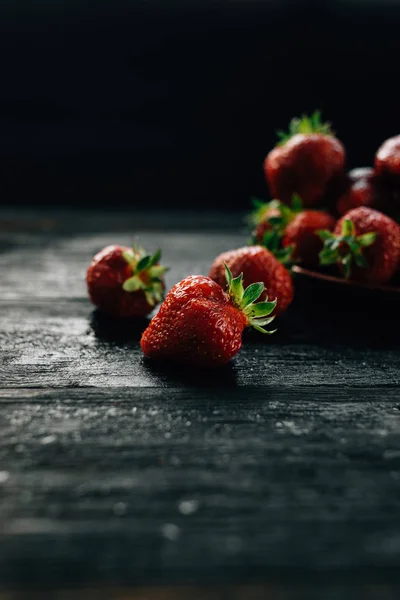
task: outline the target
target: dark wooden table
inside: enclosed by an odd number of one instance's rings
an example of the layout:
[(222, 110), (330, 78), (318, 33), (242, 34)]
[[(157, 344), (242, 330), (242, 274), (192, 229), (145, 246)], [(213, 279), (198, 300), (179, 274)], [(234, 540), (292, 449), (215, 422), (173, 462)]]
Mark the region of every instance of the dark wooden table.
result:
[(298, 598), (398, 598), (397, 585), (400, 581), (400, 366), (398, 298), (356, 296), (296, 280), (296, 300), (289, 312), (277, 321), (279, 333), (267, 338), (246, 333), (243, 349), (230, 366), (216, 373), (166, 368), (144, 360), (137, 342), (146, 323), (119, 326), (94, 312), (86, 296), (84, 274), (92, 255), (108, 243), (130, 243), (135, 236), (150, 249), (163, 247), (169, 286), (190, 273), (206, 273), (216, 253), (245, 243), (239, 215), (163, 214), (18, 213), (10, 209), (0, 212), (0, 371), (0, 598), (133, 598), (143, 600)]

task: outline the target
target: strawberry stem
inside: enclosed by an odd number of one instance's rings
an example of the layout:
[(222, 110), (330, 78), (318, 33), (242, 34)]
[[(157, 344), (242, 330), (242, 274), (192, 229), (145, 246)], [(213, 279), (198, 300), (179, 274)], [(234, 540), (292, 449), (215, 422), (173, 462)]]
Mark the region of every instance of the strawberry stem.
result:
[(163, 275), (168, 269), (158, 263), (161, 258), (161, 249), (157, 250), (153, 255), (148, 255), (144, 249), (139, 247), (133, 246), (133, 248), (124, 252), (123, 257), (130, 267), (132, 271), (132, 275), (124, 281), (123, 286), (124, 291), (129, 292), (136, 292), (140, 290), (144, 293), (147, 301), (150, 306), (154, 306), (163, 300), (164, 290)]
[(335, 135), (331, 128), (331, 124), (327, 122), (324, 123), (321, 118), (321, 112), (317, 109), (311, 116), (303, 115), (299, 118), (293, 118), (290, 123), (288, 132), (277, 131), (279, 141), (278, 145), (283, 145), (287, 142), (294, 136), (298, 134), (303, 134), (307, 135), (316, 134), (331, 136)]
[[(251, 226), (256, 228), (262, 223), (268, 223), (269, 227), (265, 232), (261, 244), (276, 256), (276, 258), (283, 264), (290, 265), (292, 261), (292, 255), (294, 250), (294, 246), (290, 246), (286, 248), (281, 248), (281, 241), (284, 236), (287, 225), (293, 220), (295, 216), (303, 210), (301, 198), (298, 194), (293, 194), (292, 198), (291, 207), (275, 199), (269, 202), (263, 202), (256, 199), (251, 199), (255, 209), (246, 219)], [(255, 229), (248, 244), (252, 245), (260, 243)], [(267, 216), (270, 214), (274, 216)]]
[(247, 319), (247, 324), (262, 333), (267, 334), (273, 334), (276, 330), (270, 331), (263, 328), (273, 321), (275, 317), (270, 315), (274, 310), (277, 303), (276, 299), (270, 303), (267, 296), (265, 301), (256, 303), (257, 300), (265, 290), (264, 283), (261, 282), (252, 284), (245, 289), (243, 285), (243, 272), (238, 277), (234, 278), (227, 264), (225, 262), (225, 271), (229, 295), (233, 305), (244, 313)]
[(342, 224), (342, 230), (340, 234), (335, 234), (327, 230), (316, 231), (324, 245), (319, 255), (319, 265), (324, 266), (335, 264), (340, 264), (346, 279), (350, 278), (353, 265), (363, 268), (368, 268), (368, 263), (363, 253), (363, 248), (373, 245), (376, 239), (376, 232), (370, 232), (357, 236), (354, 224), (351, 220), (345, 219)]

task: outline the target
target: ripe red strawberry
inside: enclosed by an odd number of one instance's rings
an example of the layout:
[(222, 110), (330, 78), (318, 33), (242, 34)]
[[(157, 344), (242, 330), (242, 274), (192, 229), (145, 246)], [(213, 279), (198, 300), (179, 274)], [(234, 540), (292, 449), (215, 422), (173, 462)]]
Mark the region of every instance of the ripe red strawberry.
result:
[(343, 215), (351, 209), (361, 206), (368, 206), (372, 208), (379, 209), (386, 213), (386, 210), (390, 208), (391, 193), (383, 184), (380, 177), (376, 175), (375, 171), (371, 168), (367, 167), (365, 168), (359, 168), (351, 170), (347, 175), (348, 186), (338, 200), (336, 207), (339, 214)]
[(255, 302), (264, 291), (264, 284), (256, 283), (243, 290), (242, 274), (234, 279), (228, 268), (224, 268), (228, 290), (228, 294), (216, 283), (206, 276), (190, 276), (175, 285), (167, 295), (159, 311), (143, 334), (141, 340), (141, 347), (145, 355), (150, 358), (193, 364), (197, 366), (222, 366), (234, 357), (241, 348), (243, 329), (249, 325), (264, 333), (271, 333), (262, 328), (275, 318), (269, 316), (275, 308), (276, 302)]
[(367, 207), (359, 207), (348, 212), (337, 222), (334, 232), (321, 231), (320, 236), (324, 243), (324, 248), (320, 254), (320, 265), (337, 264), (346, 277), (356, 280), (378, 283), (386, 283), (393, 277), (397, 270), (400, 260), (400, 226), (390, 218), (382, 213)]
[(164, 286), (163, 275), (167, 269), (158, 264), (161, 256), (161, 251), (157, 251), (153, 256), (146, 255), (144, 250), (136, 247), (132, 248), (113, 245), (105, 248), (94, 257), (87, 271), (86, 280), (90, 299), (94, 305), (107, 315), (118, 317), (143, 317), (152, 311), (156, 305), (162, 301)]
[(391, 177), (400, 178), (400, 135), (387, 139), (379, 148), (375, 157), (375, 170), (377, 174)]
[(332, 231), (335, 226), (336, 220), (326, 212), (313, 210), (306, 210), (297, 214), (287, 226), (283, 240), (283, 247), (294, 247), (292, 258), (295, 263), (299, 261), (308, 266), (317, 266), (319, 263), (319, 254), (323, 247), (323, 244), (317, 232), (319, 230), (327, 230)]
[(289, 135), (279, 133), (281, 141), (267, 156), (264, 163), (264, 171), (272, 196), (279, 199), (283, 202), (289, 203), (294, 193), (299, 194), (304, 206), (315, 206), (320, 202), (327, 192), (330, 184), (343, 171), (345, 160), (345, 151), (343, 146), (333, 134), (329, 124), (322, 124), (319, 111), (310, 116), (291, 120)]
[(225, 286), (224, 269), (224, 264), (228, 266), (234, 276), (243, 273), (244, 286), (246, 286), (258, 281), (262, 281), (270, 298), (276, 298), (277, 302), (275, 314), (283, 314), (293, 300), (293, 283), (289, 272), (277, 259), (273, 254), (264, 247), (260, 246), (249, 246), (241, 248), (225, 252), (218, 256), (214, 261), (209, 272), (209, 276), (221, 286)]

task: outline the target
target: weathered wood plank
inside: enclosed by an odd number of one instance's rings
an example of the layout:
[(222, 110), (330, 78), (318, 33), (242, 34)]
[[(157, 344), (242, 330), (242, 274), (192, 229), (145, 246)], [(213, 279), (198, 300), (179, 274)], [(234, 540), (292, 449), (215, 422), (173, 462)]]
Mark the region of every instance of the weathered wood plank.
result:
[(265, 338), (258, 334), (246, 336), (242, 351), (228, 367), (217, 373), (165, 367), (145, 360), (139, 346), (140, 336), (147, 324), (146, 320), (129, 326), (98, 318), (93, 312), (87, 300), (69, 303), (55, 301), (43, 303), (1, 304), (3, 320), (0, 326), (0, 356), (1, 360), (0, 383), (1, 387), (63, 387), (80, 386), (145, 387), (195, 384), (203, 387), (209, 385), (230, 386), (245, 385), (282, 386), (301, 385), (398, 385), (400, 381), (399, 351), (382, 337), (383, 350), (375, 342), (359, 347), (359, 340), (349, 340), (345, 347), (341, 342), (341, 333), (334, 324), (314, 323), (297, 311), (281, 319), (278, 334)]
[(319, 577), (314, 579), (312, 584), (299, 580), (283, 576), (284, 581), (271, 580), (267, 583), (248, 583), (244, 585), (236, 582), (224, 585), (187, 585), (161, 586), (153, 585), (149, 587), (137, 586), (133, 587), (97, 586), (68, 587), (62, 590), (48, 586), (43, 589), (29, 587), (25, 592), (20, 590), (0, 592), (0, 600), (41, 600), (45, 594), (55, 600), (87, 600), (87, 598), (96, 598), (96, 600), (264, 600), (268, 598), (283, 600), (319, 600), (327, 598), (338, 598), (345, 600), (398, 600), (398, 587), (392, 582), (376, 580), (365, 581), (365, 573), (362, 581), (360, 576), (351, 580), (347, 577), (344, 581), (337, 577), (333, 577), (331, 573), (321, 573)]
[[(324, 574), (343, 584), (340, 594), (351, 594), (351, 578), (376, 585), (387, 577), (399, 584), (400, 536), (400, 392), (399, 321), (392, 306), (364, 298), (330, 294), (298, 284), (294, 306), (277, 322), (278, 334), (267, 338), (246, 333), (240, 355), (224, 370), (203, 372), (151, 363), (142, 357), (138, 341), (147, 321), (121, 325), (94, 312), (86, 296), (84, 274), (92, 255), (108, 242), (130, 243), (136, 218), (113, 216), (88, 223), (85, 216), (73, 231), (73, 220), (68, 212), (63, 220), (33, 222), (29, 214), (20, 228), (16, 216), (0, 229), (0, 526), (0, 585), (75, 585), (160, 583), (277, 581), (276, 594), (285, 599), (297, 593), (283, 581), (305, 582), (304, 597), (313, 598), (308, 582)], [(245, 236), (231, 224), (215, 225), (210, 219), (196, 228), (188, 219), (168, 224), (168, 230), (157, 220), (152, 229), (150, 215), (137, 217), (139, 239), (151, 248), (162, 245), (169, 271), (168, 286), (191, 272), (206, 273), (215, 253), (244, 243)], [(262, 598), (263, 588), (238, 588), (237, 597)], [(154, 588), (154, 598), (180, 598), (178, 589)], [(230, 591), (209, 587), (206, 598), (235, 597)], [(378, 588), (391, 599), (391, 588)], [(362, 589), (363, 600), (369, 597), (368, 586)], [(141, 596), (153, 598), (148, 587)]]
[(3, 531), (0, 563), (3, 571), (12, 581), (23, 567), (32, 579), (42, 584), (45, 578), (87, 580), (116, 578), (128, 582), (144, 582), (149, 575), (161, 581), (184, 580), (188, 577), (224, 577), (269, 574), (275, 569), (338, 570), (397, 566), (400, 555), (398, 505), (400, 498), (400, 416), (398, 396), (395, 388), (336, 390), (331, 394), (328, 388), (278, 389), (245, 388), (232, 395), (229, 390), (152, 389), (142, 390), (121, 389), (23, 390), (21, 398), (12, 390), (2, 390), (0, 461), (9, 469), (3, 473), (1, 510)]

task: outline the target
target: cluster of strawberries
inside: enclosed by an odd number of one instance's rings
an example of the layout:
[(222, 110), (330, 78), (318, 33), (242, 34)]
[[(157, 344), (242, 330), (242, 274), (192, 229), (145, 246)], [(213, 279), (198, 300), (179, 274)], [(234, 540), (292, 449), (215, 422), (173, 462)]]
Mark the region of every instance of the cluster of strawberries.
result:
[(320, 115), (317, 111), (310, 118), (292, 119), (289, 135), (280, 133), (281, 141), (267, 156), (264, 165), (265, 176), (271, 192), (277, 200), (266, 203), (256, 202), (256, 208), (251, 217), (253, 228), (253, 243), (262, 244), (271, 250), (281, 260), (289, 260), (307, 267), (335, 265), (340, 274), (353, 280), (377, 283), (388, 283), (398, 271), (400, 259), (400, 228), (396, 220), (400, 213), (400, 136), (386, 140), (375, 156), (375, 169), (369, 168), (355, 169), (346, 174), (345, 168), (345, 149), (332, 132), (329, 124), (321, 122)]
[[(322, 123), (318, 112), (309, 118), (293, 119), (289, 134), (280, 134), (281, 142), (265, 158), (265, 173), (272, 195), (280, 200), (263, 203), (258, 201), (250, 219), (253, 231), (250, 245), (223, 253), (216, 258), (210, 268), (209, 276), (190, 276), (173, 286), (162, 303), (165, 288), (164, 275), (166, 268), (159, 264), (161, 251), (148, 256), (142, 248), (133, 247), (109, 246), (96, 255), (88, 269), (86, 278), (90, 300), (104, 313), (116, 317), (144, 317), (162, 302), (161, 307), (142, 335), (141, 348), (147, 357), (159, 360), (170, 360), (202, 366), (218, 366), (226, 364), (241, 348), (243, 328), (250, 326), (263, 333), (273, 333), (265, 329), (277, 315), (285, 312), (293, 298), (293, 284), (288, 263), (300, 263), (310, 267), (333, 265), (345, 277), (357, 280), (385, 283), (392, 279), (400, 267), (400, 226), (393, 218), (400, 206), (395, 189), (400, 189), (400, 136), (385, 142), (376, 155), (375, 169), (360, 169), (345, 174), (345, 151), (327, 124)], [(324, 205), (326, 210), (315, 210), (316, 205)]]
[[(224, 365), (240, 350), (244, 328), (250, 326), (263, 333), (273, 333), (264, 328), (274, 319), (276, 313), (284, 311), (293, 298), (293, 284), (289, 272), (267, 249), (260, 246), (249, 246), (225, 253), (216, 258), (210, 270), (210, 277), (192, 275), (177, 283), (167, 295), (158, 312), (142, 335), (141, 346), (144, 354), (150, 358), (188, 363), (206, 367)], [(88, 269), (86, 278), (90, 299), (102, 312), (110, 316), (121, 318), (143, 317), (150, 313), (161, 301), (165, 288), (164, 275), (166, 268), (159, 264), (161, 255), (160, 250), (150, 257), (140, 248), (130, 248), (113, 245), (105, 248), (94, 257)], [(266, 283), (274, 300), (269, 302), (266, 292)]]

